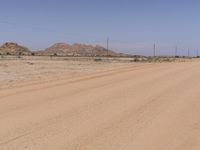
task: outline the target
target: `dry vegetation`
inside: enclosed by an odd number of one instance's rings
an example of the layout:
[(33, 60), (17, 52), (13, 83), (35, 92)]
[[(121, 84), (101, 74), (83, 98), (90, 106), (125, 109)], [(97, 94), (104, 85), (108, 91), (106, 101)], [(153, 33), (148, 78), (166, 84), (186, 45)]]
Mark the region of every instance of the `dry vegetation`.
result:
[(64, 57), (36, 56), (5, 56), (0, 59), (0, 89), (4, 88), (13, 87), (26, 84), (35, 83), (43, 81), (43, 82), (51, 80), (58, 80), (58, 79), (74, 77), (90, 74), (94, 73), (113, 69), (119, 67), (127, 66), (132, 65), (141, 65), (141, 63), (167, 62), (182, 61), (188, 61), (188, 59), (161, 58), (122, 58), (117, 57), (112, 58), (100, 57)]
[(103, 61), (102, 59), (98, 59), (70, 58), (64, 58), (52, 57), (54, 58), (46, 57), (20, 57), (22, 58), (8, 56), (10, 57), (1, 58), (0, 65), (0, 89), (4, 88), (13, 87), (17, 85), (27, 84), (30, 83), (43, 81), (56, 80), (63, 78), (74, 77), (93, 73), (101, 71), (109, 70), (118, 67), (127, 66), (131, 64), (131, 62), (129, 61)]

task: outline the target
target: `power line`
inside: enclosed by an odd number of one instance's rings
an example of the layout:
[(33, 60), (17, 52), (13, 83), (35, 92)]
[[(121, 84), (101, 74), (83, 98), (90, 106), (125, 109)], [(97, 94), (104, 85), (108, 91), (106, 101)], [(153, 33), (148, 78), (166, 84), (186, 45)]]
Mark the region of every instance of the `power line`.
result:
[(42, 31), (49, 32), (53, 33), (52, 32), (56, 33), (63, 34), (63, 32), (59, 32), (54, 30), (55, 31), (50, 30), (46, 28), (36, 27), (37, 26), (24, 25), (12, 22), (2, 21), (0, 21), (0, 24), (6, 24), (12, 26), (14, 26), (22, 28), (27, 28), (33, 30), (37, 30)]
[(78, 38), (83, 37), (85, 38), (87, 36), (89, 40), (90, 39), (96, 39), (95, 41), (102, 42), (104, 41), (102, 37), (97, 39), (97, 38), (94, 38), (96, 37), (90, 35), (86, 35), (84, 34), (85, 35), (70, 33), (68, 33), (64, 31), (59, 31), (54, 29), (50, 29), (42, 27), (34, 26), (30, 25), (20, 24), (14, 22), (4, 21), (0, 20), (0, 24), (3, 24), (15, 27), (18, 27), (24, 29), (28, 29), (37, 31), (41, 31), (43, 32), (56, 34), (61, 35), (68, 37), (69, 37), (73, 38), (72, 37), (77, 39)]

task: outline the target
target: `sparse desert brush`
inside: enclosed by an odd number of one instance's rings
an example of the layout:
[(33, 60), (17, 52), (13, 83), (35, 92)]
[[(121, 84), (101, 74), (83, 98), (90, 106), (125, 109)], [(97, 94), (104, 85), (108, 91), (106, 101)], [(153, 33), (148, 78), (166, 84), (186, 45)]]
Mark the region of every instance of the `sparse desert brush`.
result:
[(102, 58), (95, 58), (94, 61), (97, 62), (102, 61)]
[(135, 57), (134, 60), (134, 62), (139, 62), (139, 58)]
[(2, 54), (0, 54), (1, 58), (4, 58), (4, 55)]

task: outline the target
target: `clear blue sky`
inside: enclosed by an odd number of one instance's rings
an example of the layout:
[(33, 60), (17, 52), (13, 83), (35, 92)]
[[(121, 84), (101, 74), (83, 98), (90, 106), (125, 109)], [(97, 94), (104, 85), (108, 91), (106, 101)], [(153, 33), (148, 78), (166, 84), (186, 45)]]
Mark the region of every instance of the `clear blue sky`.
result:
[(110, 48), (119, 51), (140, 54), (152, 54), (153, 43), (157, 43), (157, 49), (159, 54), (173, 54), (176, 44), (179, 48), (179, 53), (186, 54), (189, 47), (191, 49), (191, 53), (195, 54), (197, 49), (200, 49), (200, 1), (196, 0), (0, 0), (0, 44), (1, 44), (7, 41), (13, 41), (25, 45), (34, 50), (43, 49), (57, 42), (76, 43), (99, 44), (105, 46), (106, 42), (106, 37), (110, 36)]

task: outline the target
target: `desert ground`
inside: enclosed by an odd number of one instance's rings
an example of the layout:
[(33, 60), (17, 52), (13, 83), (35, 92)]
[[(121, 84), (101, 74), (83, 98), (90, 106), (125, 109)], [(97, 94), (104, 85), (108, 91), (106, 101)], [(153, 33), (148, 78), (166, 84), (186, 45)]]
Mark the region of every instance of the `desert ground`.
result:
[(200, 61), (178, 62), (152, 63), (141, 63), (109, 61), (83, 61), (61, 60), (57, 61), (41, 60), (28, 60), (0, 60), (0, 150), (199, 150), (200, 148), (200, 86)]
[(57, 80), (64, 79), (72, 77), (76, 77), (93, 73), (103, 71), (109, 70), (115, 68), (126, 66), (133, 64), (129, 61), (113, 61), (106, 60), (102, 61), (98, 61), (98, 58), (96, 62), (93, 58), (88, 59), (72, 58), (62, 58), (56, 57), (58, 58), (42, 57), (24, 57), (19, 59), (19, 58), (12, 56), (2, 59), (0, 59), (0, 89), (2, 89), (19, 86), (25, 85), (33, 83), (44, 82), (48, 82), (53, 80)]

